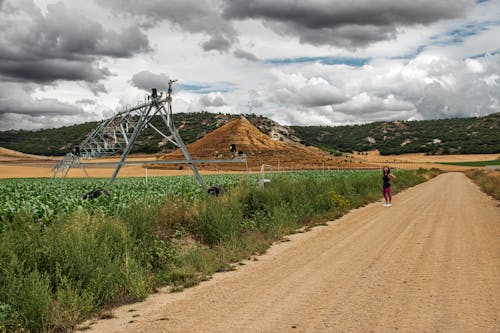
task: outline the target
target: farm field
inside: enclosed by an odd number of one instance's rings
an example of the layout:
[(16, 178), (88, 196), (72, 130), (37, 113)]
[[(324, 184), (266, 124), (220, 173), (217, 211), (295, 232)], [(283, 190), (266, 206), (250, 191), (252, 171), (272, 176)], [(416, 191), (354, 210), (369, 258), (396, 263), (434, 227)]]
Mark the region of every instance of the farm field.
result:
[(465, 166), (476, 167), (482, 167), (487, 166), (500, 165), (500, 160), (488, 160), (484, 161), (477, 161), (457, 162), (442, 162), (442, 164), (451, 165)]
[[(36, 164), (32, 163), (28, 164), (0, 164), (0, 179), (13, 178), (51, 178), (53, 174), (52, 169), (55, 163), (51, 164)], [(146, 177), (146, 171), (148, 175), (152, 177), (159, 176), (173, 176), (192, 175), (192, 170), (188, 167), (181, 170), (151, 169), (145, 170), (147, 169), (139, 165), (129, 165), (122, 167), (118, 176), (119, 178), (138, 177)], [(86, 169), (90, 177), (95, 178), (110, 178), (114, 170), (114, 167), (95, 167)], [(69, 173), (67, 178), (85, 178), (85, 173), (79, 168), (73, 168)], [(200, 173), (204, 175), (215, 175), (222, 173), (219, 171), (212, 171), (200, 170)], [(242, 170), (240, 171), (224, 171), (223, 174), (239, 174), (247, 172)]]
[[(427, 168), (439, 168), (446, 171), (464, 171), (476, 167), (484, 167), (480, 162), (489, 163), (498, 163), (496, 161), (500, 158), (500, 154), (474, 154), (452, 155), (427, 155), (423, 153), (416, 153), (396, 155), (381, 155), (378, 151), (374, 150), (366, 153), (366, 155), (357, 155), (356, 153), (352, 154), (357, 158), (369, 163), (394, 166), (406, 169)], [(473, 164), (469, 165), (470, 161)], [(461, 164), (466, 162), (468, 164)]]
[[(0, 231), (0, 329), (11, 331), (26, 329), (32, 332), (58, 331), (70, 328), (92, 315), (112, 306), (143, 299), (159, 286), (168, 285), (175, 290), (194, 285), (210, 277), (214, 272), (230, 270), (240, 260), (265, 251), (274, 242), (286, 235), (341, 216), (352, 208), (359, 207), (380, 197), (380, 181), (378, 171), (338, 171), (332, 172), (300, 172), (276, 174), (267, 189), (260, 189), (255, 185), (258, 175), (220, 175), (206, 176), (207, 183), (227, 186), (230, 192), (220, 198), (204, 196), (192, 177), (154, 177), (145, 182), (145, 178), (120, 178), (109, 193), (94, 200), (84, 201), (80, 197), (87, 191), (104, 184), (106, 180), (67, 179), (62, 182), (48, 179), (0, 179), (1, 226)], [(395, 192), (422, 182), (439, 172), (419, 171), (397, 171), (398, 180), (394, 185)]]
[(367, 156), (361, 156), (359, 157), (367, 160), (371, 162), (375, 162), (382, 163), (388, 161), (404, 162), (417, 163), (432, 163), (455, 162), (485, 161), (496, 160), (500, 158), (500, 154), (468, 154), (446, 155), (427, 155), (424, 153), (415, 153), (395, 155), (380, 155), (379, 151), (374, 150), (374, 151), (367, 152)]
[[(473, 167), (482, 167), (482, 165), (462, 165), (461, 162), (474, 162), (493, 161), (499, 158), (498, 154), (449, 155), (431, 156), (420, 153), (416, 154), (407, 154), (391, 156), (382, 156), (376, 151), (368, 152), (366, 156), (358, 156), (356, 153), (352, 154), (355, 166), (359, 159), (369, 164), (377, 166), (388, 165), (399, 168), (406, 169), (431, 168), (438, 168), (448, 171), (464, 171)], [(52, 169), (56, 162), (41, 161), (42, 157), (39, 156), (35, 159), (27, 159), (25, 154), (21, 160), (11, 154), (2, 161), (2, 155), (0, 150), (0, 178), (48, 178), (52, 177)], [(141, 165), (125, 165), (117, 176), (121, 178), (134, 177), (144, 177), (146, 174), (146, 169)], [(148, 168), (148, 176), (170, 176), (191, 175), (192, 173), (188, 166), (180, 170), (157, 169)], [(86, 169), (91, 177), (110, 177), (114, 169), (114, 166), (97, 166)], [(127, 161), (148, 160), (155, 161), (159, 155), (143, 155), (133, 155), (128, 158)], [(86, 176), (80, 168), (73, 168), (68, 175), (69, 178), (81, 178)], [(205, 175), (219, 174), (223, 171), (205, 170), (201, 169), (200, 172)], [(242, 165), (241, 170), (236, 170), (232, 171), (224, 170), (223, 173), (246, 173)], [(107, 158), (101, 160), (104, 162), (115, 162), (119, 160), (117, 157)], [(281, 167), (290, 170), (294, 166), (291, 164), (282, 164)], [(318, 164), (313, 166), (318, 169)], [(252, 172), (258, 171), (254, 168)], [(277, 164), (273, 166), (277, 168)]]
[[(140, 203), (146, 208), (157, 206), (165, 200), (180, 199), (190, 201), (198, 199), (205, 193), (192, 176), (173, 176), (167, 177), (136, 178), (118, 179), (109, 192), (96, 199), (88, 200), (82, 200), (82, 196), (91, 190), (105, 187), (108, 179), (91, 179), (71, 178), (63, 180), (42, 179), (0, 179), (0, 222), (7, 223), (12, 221), (16, 215), (30, 216), (34, 222), (48, 223), (59, 215), (74, 212), (78, 210), (98, 211), (110, 216), (119, 214), (121, 210), (125, 209), (133, 204)], [(204, 177), (208, 186), (219, 185), (229, 188), (233, 187), (239, 182), (241, 175), (213, 175)], [(251, 180), (256, 182), (256, 176), (250, 176)]]

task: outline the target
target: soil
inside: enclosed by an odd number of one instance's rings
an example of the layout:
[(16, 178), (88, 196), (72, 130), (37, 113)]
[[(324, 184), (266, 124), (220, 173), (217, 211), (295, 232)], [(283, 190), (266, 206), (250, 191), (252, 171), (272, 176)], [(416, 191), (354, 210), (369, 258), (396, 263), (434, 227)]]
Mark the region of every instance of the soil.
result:
[(55, 158), (46, 156), (42, 156), (27, 154), (12, 150), (0, 147), (0, 163), (17, 162), (42, 162), (40, 161), (50, 162), (57, 161), (59, 158)]
[(464, 162), (483, 161), (496, 160), (500, 159), (500, 154), (475, 154), (453, 155), (427, 155), (423, 153), (416, 153), (396, 155), (380, 155), (378, 151), (373, 151), (367, 152), (367, 155), (359, 155), (354, 154), (357, 158), (362, 160), (367, 163), (382, 165), (388, 165), (392, 167), (397, 167), (405, 169), (428, 168), (438, 168), (447, 171), (463, 171), (476, 168), (483, 168), (481, 167), (460, 166), (440, 164), (446, 162)]
[[(222, 127), (194, 143), (187, 146), (193, 158), (213, 159), (215, 152), (224, 151), (221, 158), (229, 158), (227, 142), (236, 142), (238, 150), (248, 148), (249, 170), (258, 173), (262, 164), (271, 164), (274, 171), (309, 170), (376, 169), (388, 164), (391, 168), (411, 169), (435, 167), (447, 171), (462, 171), (474, 168), (469, 167), (438, 164), (442, 162), (457, 162), (494, 160), (500, 158), (499, 154), (454, 155), (428, 156), (424, 154), (409, 154), (394, 156), (382, 156), (376, 151), (368, 152), (368, 155), (349, 154), (342, 157), (335, 157), (314, 147), (307, 147), (298, 143), (275, 141), (259, 131), (244, 118), (232, 122), (232, 127)], [(52, 169), (61, 157), (40, 156), (26, 154), (0, 147), (0, 178), (25, 178), (52, 177)], [(218, 164), (208, 165), (198, 165), (201, 174), (236, 173), (247, 173), (245, 163)], [(168, 168), (164, 165), (148, 165), (148, 176), (193, 175), (188, 165), (175, 165)], [(154, 161), (160, 159), (177, 159), (181, 157), (179, 151), (167, 155), (155, 154), (131, 154), (126, 161)], [(110, 178), (116, 165), (96, 165), (86, 167), (90, 177)], [(147, 169), (142, 165), (126, 165), (120, 170), (119, 177), (144, 177)], [(86, 176), (80, 168), (74, 167), (68, 174), (68, 178), (80, 178)], [(119, 157), (115, 156), (86, 162), (119, 162)]]
[(393, 332), (500, 332), (500, 210), (496, 201), (487, 196), (462, 173), (447, 173), (396, 195), (392, 207), (384, 207), (378, 202), (353, 211), (338, 220), (308, 232), (289, 236), (290, 241), (273, 246), (266, 255), (258, 257), (258, 261), (247, 261), (233, 272), (215, 274), (214, 279), (180, 293), (169, 293), (166, 287), (142, 303), (130, 304), (113, 310), (114, 318), (91, 324), (90, 332)]
[[(51, 178), (53, 174), (52, 169), (55, 163), (49, 165), (45, 164), (0, 164), (0, 178)], [(193, 174), (189, 167), (185, 167), (181, 170), (153, 169), (147, 169), (148, 177), (163, 176), (176, 176), (185, 175), (192, 176)], [(123, 166), (118, 175), (119, 178), (136, 177), (145, 177), (146, 173), (146, 169), (138, 165), (133, 165), (131, 166)], [(101, 178), (109, 178), (113, 174), (114, 166), (113, 167), (89, 168), (86, 169), (90, 177)], [(71, 169), (66, 178), (84, 178), (86, 177), (83, 171), (77, 167)], [(201, 175), (219, 174), (223, 171), (212, 170), (200, 170)], [(243, 170), (239, 171), (235, 170), (224, 170), (223, 174), (242, 174), (247, 172)]]

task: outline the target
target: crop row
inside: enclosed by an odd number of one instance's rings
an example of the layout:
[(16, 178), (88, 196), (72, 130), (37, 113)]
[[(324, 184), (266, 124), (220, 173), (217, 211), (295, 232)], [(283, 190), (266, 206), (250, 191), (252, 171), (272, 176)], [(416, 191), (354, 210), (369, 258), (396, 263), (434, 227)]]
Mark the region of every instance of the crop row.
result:
[[(110, 190), (96, 199), (86, 200), (81, 199), (87, 191), (105, 187), (107, 179), (68, 179), (62, 180), (40, 179), (6, 179), (0, 180), (0, 222), (12, 222), (18, 215), (31, 216), (34, 222), (48, 223), (60, 213), (69, 213), (79, 210), (100, 211), (108, 215), (115, 215), (135, 201), (147, 206), (157, 205), (168, 198), (180, 197), (188, 201), (199, 198), (204, 192), (193, 177), (185, 176), (175, 177), (150, 177), (147, 181), (143, 178), (124, 178), (118, 179)], [(241, 176), (237, 175), (211, 175), (204, 178), (209, 185), (220, 185), (230, 188), (237, 184)]]
[[(205, 193), (193, 176), (167, 177), (133, 178), (119, 178), (115, 183), (110, 191), (96, 199), (86, 200), (81, 199), (85, 193), (91, 190), (105, 187), (107, 179), (68, 179), (62, 180), (40, 179), (0, 179), (0, 222), (7, 223), (14, 221), (18, 215), (24, 220), (30, 216), (33, 222), (42, 223), (48, 223), (60, 214), (71, 213), (80, 210), (103, 213), (107, 215), (116, 215), (133, 203), (141, 203), (145, 208), (155, 206), (174, 198), (181, 198), (187, 201), (197, 200)], [(253, 174), (248, 176), (224, 174), (203, 176), (209, 186), (218, 185), (229, 189), (239, 183), (242, 177), (248, 178), (253, 183), (257, 183), (258, 175)], [(338, 177), (343, 178), (351, 172), (329, 172), (313, 171), (311, 172), (298, 172), (290, 173), (289, 177), (298, 180), (306, 177), (323, 178)], [(359, 172), (358, 177), (372, 173)]]

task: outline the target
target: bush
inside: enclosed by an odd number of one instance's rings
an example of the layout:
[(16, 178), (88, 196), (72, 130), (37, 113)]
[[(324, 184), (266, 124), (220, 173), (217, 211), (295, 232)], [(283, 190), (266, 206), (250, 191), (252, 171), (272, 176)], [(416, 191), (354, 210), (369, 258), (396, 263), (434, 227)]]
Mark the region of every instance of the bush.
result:
[(50, 327), (55, 330), (68, 329), (89, 314), (104, 305), (142, 299), (152, 290), (149, 280), (149, 272), (142, 254), (138, 251), (130, 232), (122, 222), (116, 219), (90, 216), (81, 212), (70, 217), (69, 221), (56, 221), (48, 226), (39, 226), (26, 223), (22, 225), (15, 225), (0, 234), (0, 265), (2, 269), (0, 276), (0, 297), (20, 319), (26, 328), (34, 332), (42, 331)]
[(498, 200), (500, 200), (500, 171), (471, 170), (466, 172), (466, 175), (470, 178), (477, 184), (478, 184), (483, 191)]
[(211, 246), (238, 239), (242, 229), (240, 225), (242, 211), (238, 201), (232, 199), (228, 196), (222, 197), (210, 197), (200, 202), (197, 208), (193, 213), (193, 223), (192, 230), (202, 242)]

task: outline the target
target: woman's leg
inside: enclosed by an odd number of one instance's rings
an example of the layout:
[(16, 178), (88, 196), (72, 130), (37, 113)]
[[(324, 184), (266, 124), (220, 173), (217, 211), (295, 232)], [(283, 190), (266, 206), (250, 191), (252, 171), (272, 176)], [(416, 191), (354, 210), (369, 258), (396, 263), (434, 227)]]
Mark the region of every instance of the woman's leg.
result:
[(388, 198), (387, 192), (387, 188), (383, 188), (383, 196), (386, 204), (389, 203)]
[(392, 198), (391, 189), (389, 186), (387, 189), (387, 195), (389, 204), (393, 203), (392, 202)]

